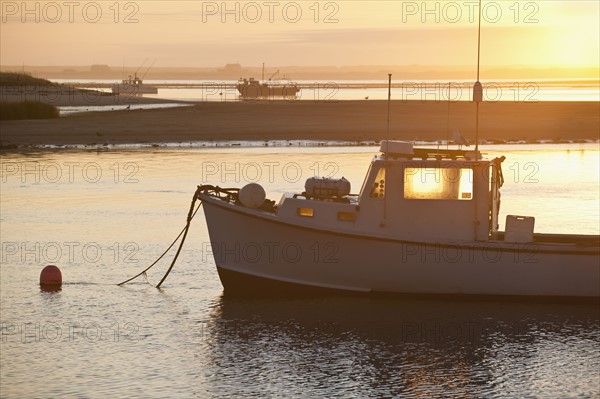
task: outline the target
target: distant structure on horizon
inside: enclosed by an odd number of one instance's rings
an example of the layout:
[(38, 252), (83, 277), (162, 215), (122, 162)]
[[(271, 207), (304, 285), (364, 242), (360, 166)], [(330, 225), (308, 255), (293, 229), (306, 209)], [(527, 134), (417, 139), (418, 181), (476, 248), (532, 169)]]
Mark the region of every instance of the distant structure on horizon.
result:
[(226, 64), (224, 68), (220, 68), (219, 71), (220, 72), (234, 73), (238, 73), (242, 71), (242, 67), (241, 64), (237, 63), (229, 63), (231, 64)]
[(111, 72), (111, 68), (108, 65), (104, 64), (95, 64), (90, 67), (91, 72), (98, 73), (107, 73)]

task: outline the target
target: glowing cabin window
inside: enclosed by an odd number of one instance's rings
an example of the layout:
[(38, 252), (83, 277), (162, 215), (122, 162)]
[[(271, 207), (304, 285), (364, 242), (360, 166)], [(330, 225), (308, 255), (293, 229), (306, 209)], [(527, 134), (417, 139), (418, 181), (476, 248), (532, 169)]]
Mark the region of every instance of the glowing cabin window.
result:
[(300, 207), (302, 208), (297, 208), (297, 212), (298, 216), (307, 217), (312, 217), (314, 216), (314, 212), (313, 208), (304, 208)]
[(471, 200), (473, 197), (473, 171), (469, 168), (405, 168), (404, 173), (404, 199), (431, 199), (454, 200)]
[(356, 218), (356, 214), (352, 212), (338, 212), (338, 220), (343, 221), (349, 221), (354, 222)]
[(373, 184), (373, 186), (370, 197), (374, 198), (384, 198), (385, 194), (385, 168), (381, 167), (378, 171), (377, 175)]

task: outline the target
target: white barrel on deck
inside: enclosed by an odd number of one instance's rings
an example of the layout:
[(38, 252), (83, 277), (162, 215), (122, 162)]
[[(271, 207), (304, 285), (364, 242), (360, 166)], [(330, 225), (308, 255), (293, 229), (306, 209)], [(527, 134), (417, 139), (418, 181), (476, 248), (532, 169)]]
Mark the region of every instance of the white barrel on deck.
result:
[(317, 177), (313, 177), (306, 180), (305, 187), (305, 194), (309, 197), (325, 198), (334, 197), (344, 197), (349, 195), (351, 190), (351, 185), (349, 181), (343, 177), (341, 179), (337, 179)]

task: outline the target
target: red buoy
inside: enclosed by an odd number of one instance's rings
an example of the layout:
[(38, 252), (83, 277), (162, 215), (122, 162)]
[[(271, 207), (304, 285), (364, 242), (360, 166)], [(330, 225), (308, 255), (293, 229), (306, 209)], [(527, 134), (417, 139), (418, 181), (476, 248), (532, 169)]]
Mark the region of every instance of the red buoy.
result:
[(40, 275), (40, 286), (44, 289), (60, 289), (62, 282), (62, 275), (60, 270), (57, 266), (51, 265), (47, 265), (42, 271)]

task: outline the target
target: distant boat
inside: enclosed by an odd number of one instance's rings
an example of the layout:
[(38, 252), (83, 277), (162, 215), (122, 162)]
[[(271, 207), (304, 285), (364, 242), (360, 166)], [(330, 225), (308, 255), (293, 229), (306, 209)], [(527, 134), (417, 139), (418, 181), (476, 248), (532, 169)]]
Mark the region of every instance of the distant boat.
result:
[(242, 98), (263, 98), (282, 97), (287, 98), (296, 96), (300, 89), (296, 84), (272, 84), (272, 78), (279, 73), (279, 70), (272, 74), (268, 81), (264, 80), (265, 68), (264, 63), (263, 62), (262, 83), (254, 78), (240, 78), (236, 87)]
[(120, 95), (127, 95), (131, 96), (143, 94), (158, 94), (158, 88), (144, 84), (141, 78), (138, 77), (136, 72), (133, 77), (130, 75), (120, 83), (114, 84), (112, 87), (112, 93)]
[(253, 78), (248, 79), (239, 79), (237, 86), (237, 90), (243, 98), (260, 98), (283, 97), (295, 97), (300, 90), (300, 88), (295, 84), (273, 85), (269, 83), (261, 83)]

